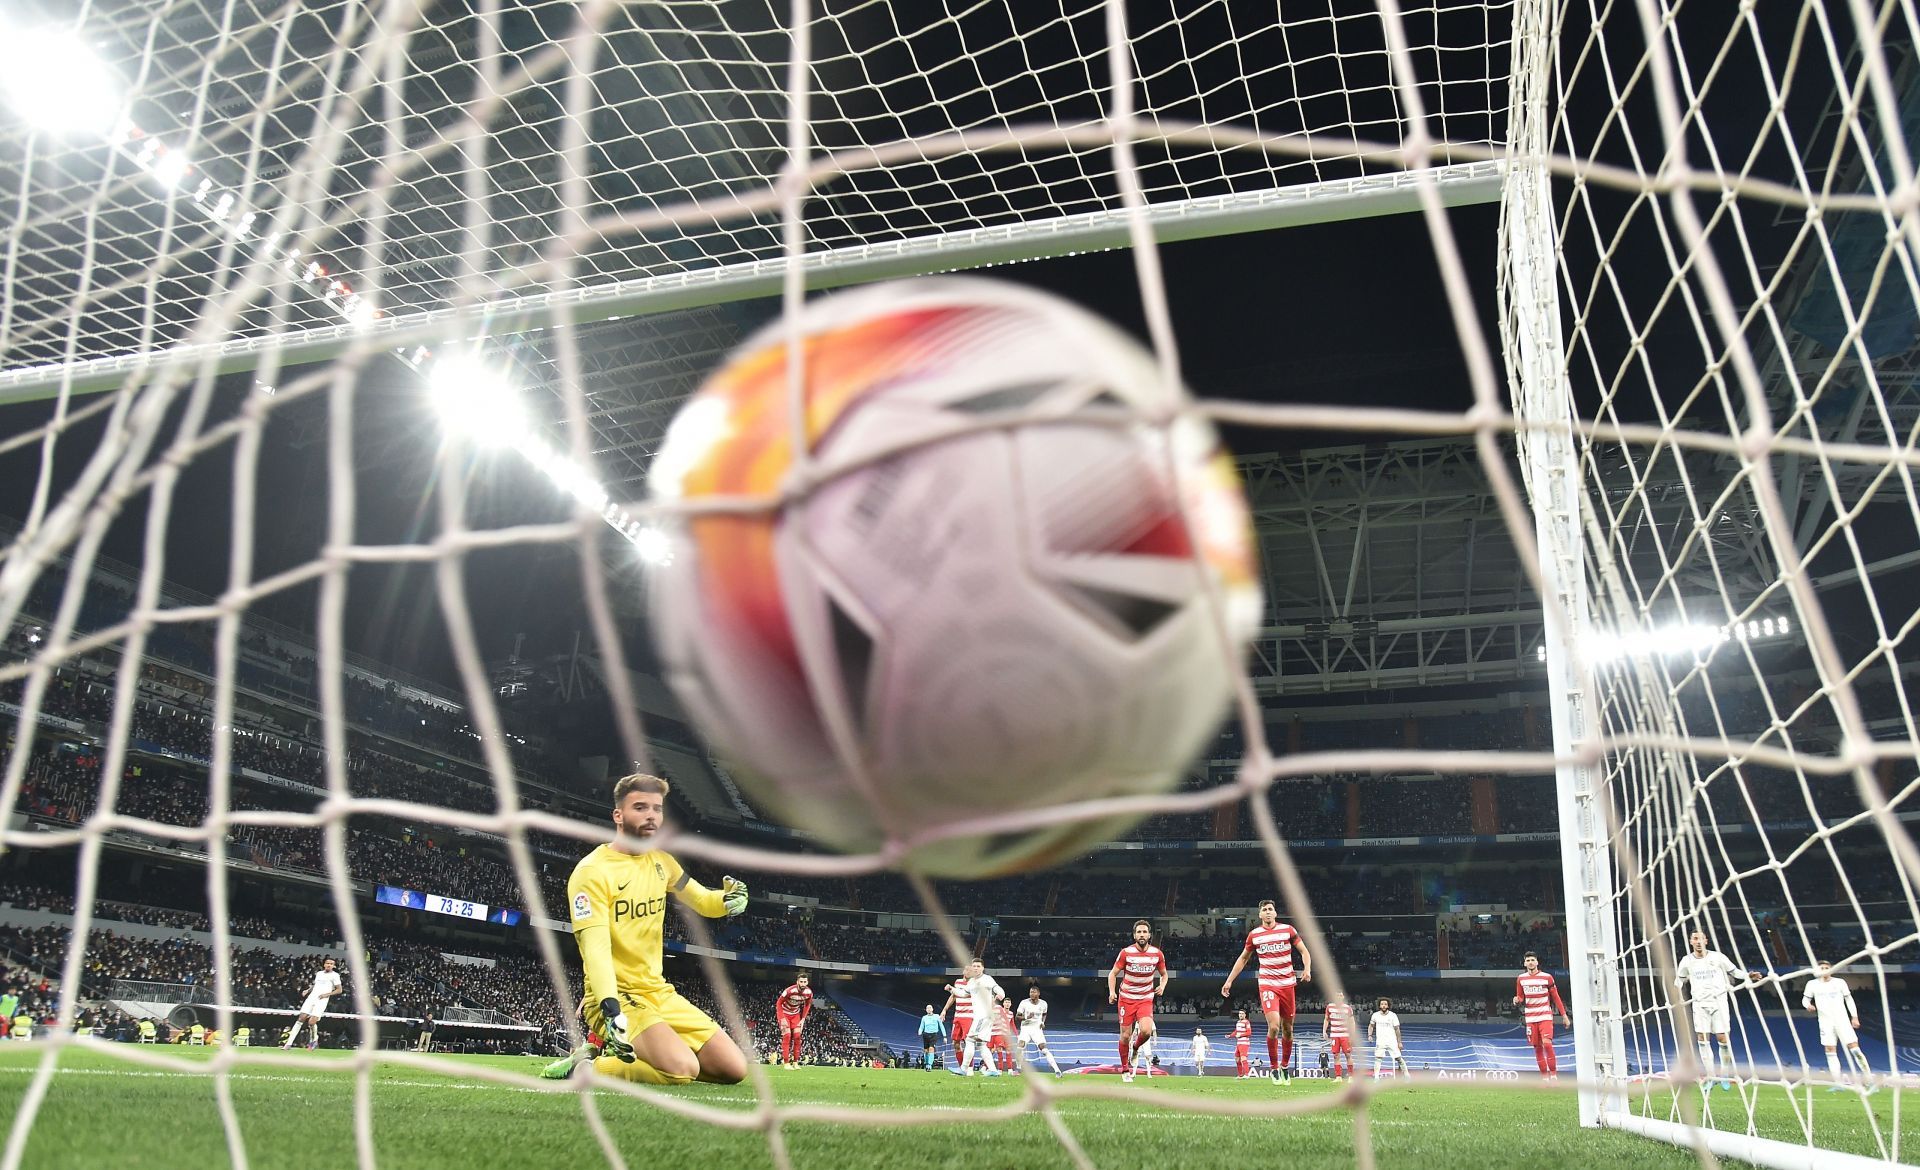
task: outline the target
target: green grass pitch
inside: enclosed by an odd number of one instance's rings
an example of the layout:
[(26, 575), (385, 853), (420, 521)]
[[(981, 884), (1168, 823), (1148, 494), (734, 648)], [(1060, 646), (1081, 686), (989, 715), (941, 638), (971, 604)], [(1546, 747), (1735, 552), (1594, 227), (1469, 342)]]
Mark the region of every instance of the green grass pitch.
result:
[[(1010, 1105), (1023, 1092), (1017, 1078), (963, 1080), (941, 1071), (810, 1069), (768, 1072), (779, 1102), (951, 1115), (951, 1122), (899, 1129), (797, 1120), (783, 1129), (796, 1170), (1071, 1167), (1072, 1163), (1043, 1119), (1033, 1114), (999, 1121), (964, 1111)], [(1493, 1087), (1428, 1084), (1384, 1090), (1368, 1106), (1371, 1142), (1380, 1168), (1417, 1170), (1618, 1166), (1641, 1170), (1698, 1165), (1692, 1153), (1617, 1133), (1579, 1130), (1572, 1096)], [(381, 1166), (498, 1170), (605, 1165), (577, 1097), (386, 1065), (373, 1075), (374, 1148)], [(178, 1167), (207, 1170), (229, 1164), (212, 1081), (205, 1075), (140, 1067), (112, 1055), (67, 1050), (29, 1138), (26, 1167)], [(1139, 1100), (1063, 1100), (1060, 1117), (1097, 1167), (1184, 1170), (1197, 1167), (1351, 1167), (1355, 1161), (1353, 1112), (1345, 1107), (1285, 1118), (1219, 1117), (1164, 1108), (1149, 1102), (1145, 1083), (1090, 1082), (1126, 1090)], [(251, 1167), (302, 1170), (354, 1166), (353, 1077), (338, 1052), (339, 1070), (279, 1068), (250, 1057), (232, 1076), (233, 1095)], [(598, 1092), (599, 1111), (630, 1167), (760, 1167), (772, 1165), (766, 1137), (756, 1131), (726, 1131), (611, 1092)], [(1332, 1090), (1314, 1081), (1287, 1087), (1222, 1078), (1155, 1078), (1151, 1091), (1203, 1102), (1303, 1100)], [(1821, 1143), (1870, 1155), (1873, 1147), (1857, 1096), (1813, 1094)], [(0, 1111), (11, 1125), (41, 1052), (38, 1045), (0, 1045)], [(740, 1112), (756, 1107), (751, 1086), (694, 1086), (671, 1091), (678, 1097)], [(1761, 1133), (1792, 1139), (1796, 1124), (1782, 1093), (1771, 1091), (1761, 1102)], [(533, 1073), (541, 1063), (533, 1058), (449, 1057), (456, 1064)], [(1902, 1109), (1902, 1157), (1920, 1153), (1920, 1122), (1911, 1103)], [(1713, 1094), (1721, 1125), (1744, 1124), (1732, 1094)], [(1872, 1098), (1884, 1133), (1892, 1133), (1891, 1093)]]

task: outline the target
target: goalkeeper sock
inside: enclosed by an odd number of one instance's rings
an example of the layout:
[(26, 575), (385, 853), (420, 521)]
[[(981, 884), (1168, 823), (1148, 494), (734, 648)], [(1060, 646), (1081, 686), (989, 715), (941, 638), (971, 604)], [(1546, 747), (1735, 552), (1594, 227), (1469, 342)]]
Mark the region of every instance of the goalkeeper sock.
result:
[(692, 1082), (697, 1077), (668, 1074), (639, 1059), (630, 1062), (624, 1062), (615, 1057), (603, 1056), (593, 1061), (594, 1072), (604, 1076), (653, 1085), (682, 1085)]

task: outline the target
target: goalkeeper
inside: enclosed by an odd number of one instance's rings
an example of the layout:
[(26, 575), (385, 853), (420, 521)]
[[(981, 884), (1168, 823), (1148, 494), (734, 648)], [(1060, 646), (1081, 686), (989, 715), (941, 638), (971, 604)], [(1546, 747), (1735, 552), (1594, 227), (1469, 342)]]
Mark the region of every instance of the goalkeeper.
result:
[(671, 855), (649, 848), (663, 822), (667, 780), (637, 773), (621, 778), (613, 789), (615, 841), (598, 847), (576, 865), (568, 885), (568, 910), (585, 973), (584, 1023), (598, 1044), (588, 1043), (543, 1069), (543, 1077), (561, 1079), (590, 1059), (597, 1074), (651, 1084), (683, 1084), (696, 1080), (726, 1084), (739, 1083), (746, 1075), (746, 1061), (734, 1041), (710, 1018), (680, 995), (662, 976), (663, 925), (669, 893), (707, 918), (740, 915), (747, 906), (747, 887), (729, 876), (720, 891), (709, 890), (691, 879)]

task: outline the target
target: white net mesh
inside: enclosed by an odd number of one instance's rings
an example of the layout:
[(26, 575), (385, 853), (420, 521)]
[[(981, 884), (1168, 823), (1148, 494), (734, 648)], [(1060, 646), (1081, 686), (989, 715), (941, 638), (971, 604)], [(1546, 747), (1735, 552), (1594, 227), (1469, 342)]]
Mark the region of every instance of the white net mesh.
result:
[[(1326, 773), (1532, 775), (1557, 766), (1580, 1073), (1593, 1119), (1684, 1123), (1667, 1137), (1741, 1155), (1698, 1131), (1697, 1057), (1671, 975), (1692, 928), (1762, 979), (1733, 995), (1739, 1101), (1822, 1074), (1816, 1046), (1787, 1022), (1815, 957), (1839, 963), (1889, 1052), (1899, 1051), (1889, 986), (1919, 942), (1907, 808), (1915, 743), (1900, 649), (1913, 617), (1896, 600), (1920, 519), (1911, 473), (1914, 180), (1905, 134), (1910, 10), (1835, 3), (1709, 13), (1670, 5), (1418, 4), (1260, 11), (1209, 3), (1154, 14), (1091, 1), (1057, 11), (990, 3), (909, 26), (888, 4), (551, 4), (528, 8), (174, 6), (79, 23), (131, 99), (96, 136), (33, 134), (11, 119), (0, 162), (15, 199), (0, 320), (0, 393), (61, 392), (53, 421), (3, 444), (39, 461), (40, 479), (0, 574), (0, 616), (49, 619), (0, 681), (22, 683), (0, 810), (59, 770), (35, 745), (68, 700), (99, 702), (109, 732), (72, 830), (6, 832), (9, 848), (79, 848), (71, 944), (58, 958), (63, 1020), (81, 996), (103, 848), (128, 830), (205, 849), (216, 1023), (230, 1032), (235, 994), (228, 868), (306, 857), (323, 877), (348, 955), (365, 953), (348, 817), (381, 816), (502, 837), (501, 897), (545, 917), (554, 892), (539, 864), (599, 838), (517, 762), (477, 645), (464, 568), (476, 549), (577, 545), (586, 606), (629, 755), (649, 756), (595, 545), (603, 519), (633, 535), (644, 510), (622, 511), (663, 414), (736, 335), (720, 315), (649, 322), (662, 393), (631, 410), (608, 406), (596, 389), (636, 370), (582, 351), (583, 321), (783, 290), (791, 311), (806, 284), (1132, 243), (1151, 338), (1168, 368), (1179, 368), (1154, 239), (1288, 223), (1385, 189), (1422, 213), (1475, 393), (1465, 412), (1214, 402), (1198, 408), (1232, 423), (1470, 437), (1544, 623), (1558, 752), (1358, 750), (1275, 757), (1250, 683), (1241, 685), (1246, 756), (1233, 782), (1128, 806), (1172, 815), (1247, 801), (1277, 886), (1339, 989), (1339, 968), (1277, 827), (1268, 787)], [(432, 537), (404, 545), (358, 543), (353, 419), (372, 397), (358, 379), (397, 344), (444, 345), (480, 328), (540, 330), (514, 356), (559, 403), (558, 424), (525, 452), (601, 470), (607, 491), (573, 482), (573, 521), (472, 531), (460, 491), (443, 491)], [(466, 719), (492, 789), (370, 797), (356, 779), (379, 765), (349, 712), (370, 672), (344, 653), (348, 574), (357, 563), (427, 563), (463, 685), (456, 696), (414, 686), (408, 701)], [(148, 649), (191, 622), (212, 626), (211, 699), (204, 808), (185, 820), (149, 815), (122, 785), (129, 746), (166, 682), (142, 676)], [(325, 398), (325, 530), (305, 565), (256, 577), (257, 476), (270, 420), (309, 397)], [(251, 731), (235, 692), (262, 598), (319, 584), (313, 747)], [(234, 482), (228, 586), (214, 599), (162, 595), (182, 469), (230, 464)], [(1445, 205), (1493, 172), (1505, 183), (1500, 342), (1481, 326), (1494, 291), (1473, 286)], [(782, 1105), (756, 1066), (750, 1114), (616, 1085), (685, 1117), (764, 1132), (780, 1166), (789, 1117), (915, 1124), (924, 1114)], [(393, 1062), (522, 1084), (524, 1077), (378, 1049), (369, 985), (352, 979), (358, 1157), (373, 1166), (372, 1069)], [(753, 850), (682, 837), (680, 856), (802, 879), (884, 870), (885, 860)], [(102, 621), (87, 592), (109, 527), (140, 516), (146, 547), (116, 614)], [(302, 756), (307, 788), (275, 808), (237, 802), (234, 778), (266, 749)], [(1155, 1096), (1165, 1108), (1266, 1113), (1350, 1109), (1363, 1165), (1370, 1092), (1258, 1103)], [(20, 1165), (61, 1049), (88, 1042), (57, 1030), (11, 1127), (4, 1165)], [(1030, 1081), (1021, 1100), (1087, 1165), (1053, 1103), (1116, 1089)], [(561, 935), (539, 930), (540, 968), (560, 1017), (573, 1014)], [(211, 1061), (229, 1152), (245, 1163), (228, 1052)], [(215, 375), (243, 367), (272, 390), (218, 417)], [(1110, 814), (1087, 805), (952, 826), (956, 833)], [(703, 958), (721, 1015), (744, 1043), (746, 1026), (723, 966)], [(1872, 1157), (1899, 1160), (1899, 1133), (1867, 1113)], [(967, 949), (924, 882), (914, 881), (953, 956)], [(587, 1122), (612, 1163), (621, 1158), (584, 1092)], [(84, 405), (70, 392), (117, 383), (121, 392)], [(62, 460), (84, 465), (69, 489), (52, 492)], [(132, 1058), (163, 1068), (205, 1069), (135, 1049)], [(1766, 639), (1795, 639), (1805, 650), (1767, 658)]]
[[(1889, 980), (1913, 956), (1915, 852), (1905, 822), (1914, 744), (1901, 663), (1904, 614), (1888, 612), (1912, 529), (1910, 384), (1899, 371), (1914, 338), (1907, 211), (1899, 205), (1912, 103), (1908, 48), (1888, 50), (1858, 4), (1837, 12), (1812, 4), (1778, 27), (1750, 12), (1723, 24), (1685, 20), (1671, 7), (1644, 4), (1560, 41), (1534, 78), (1553, 106), (1516, 135), (1558, 156), (1619, 167), (1639, 181), (1626, 187), (1560, 179), (1549, 204), (1539, 184), (1508, 202), (1506, 273), (1515, 329), (1537, 331), (1508, 354), (1539, 377), (1515, 405), (1530, 420), (1594, 420), (1574, 445), (1553, 434), (1523, 437), (1537, 513), (1545, 495), (1563, 551), (1548, 565), (1568, 614), (1567, 669), (1566, 735), (1606, 745), (1562, 776), (1562, 825), (1591, 846), (1596, 862), (1570, 866), (1569, 895), (1585, 884), (1594, 1014), (1588, 1045), (1601, 1075), (1639, 1088), (1596, 1107), (1631, 1111), (1647, 1131), (1680, 1141), (1701, 1114), (1731, 1133), (1820, 1144), (1811, 1096), (1795, 1096), (1792, 1127), (1758, 1120), (1764, 1085), (1869, 1084), (1897, 1070), (1902, 1043)], [(1695, 931), (1736, 971), (1680, 989), (1674, 975)], [(1852, 984), (1859, 1008), (1811, 1011), (1819, 961)], [(1900, 1130), (1858, 1106), (1877, 1158), (1901, 1157)], [(1880, 1063), (1846, 1051), (1859, 1015), (1873, 1020)], [(1692, 1082), (1717, 1075), (1739, 1091), (1730, 1104), (1698, 1096)], [(1558, 372), (1522, 352), (1545, 337), (1566, 360)], [(1559, 283), (1564, 311), (1543, 319), (1537, 299), (1546, 281)], [(1781, 1158), (1757, 1143), (1715, 1141), (1717, 1153)], [(1785, 637), (1806, 652), (1773, 649)]]
[[(763, 199), (787, 162), (789, 11), (780, 3), (680, 3), (610, 7), (580, 41), (573, 3), (400, 13), (347, 3), (290, 8), (185, 6), (83, 25), (109, 70), (134, 88), (105, 151), (89, 136), (33, 140), (15, 123), (4, 183), (18, 198), (4, 343), (12, 386), (50, 382), (57, 367), (96, 358), (78, 376), (116, 377), (149, 361), (155, 349), (193, 341), (248, 355), (343, 348), (342, 324), (395, 333), (426, 321), (444, 340), (458, 312), (473, 320), (544, 314), (548, 297), (584, 300), (598, 313), (762, 294), (776, 288), (783, 248), (779, 207)], [(1108, 82), (1103, 5), (1090, 0), (1055, 9), (1001, 3), (909, 16), (880, 3), (832, 5), (808, 22), (808, 137), (815, 151), (893, 152), (846, 166), (810, 190), (802, 249), (830, 266), (877, 258), (923, 268), (952, 266), (955, 247), (991, 239), (1009, 257), (1083, 246), (1078, 233), (1122, 207), (1103, 122)], [(1325, 3), (1256, 14), (1214, 3), (1172, 7), (1133, 22), (1136, 113), (1148, 135), (1161, 126), (1293, 137), (1303, 148), (1280, 155), (1221, 151), (1205, 132), (1176, 145), (1142, 146), (1137, 172), (1145, 201), (1184, 217), (1269, 206), (1289, 186), (1385, 176), (1399, 168), (1360, 157), (1357, 145), (1395, 150), (1405, 118), (1377, 17)], [(1419, 5), (1405, 19), (1411, 59), (1437, 137), (1487, 149), (1503, 137), (1504, 5)], [(1025, 145), (1009, 151), (954, 150), (943, 135), (1007, 135), (1017, 126)], [(548, 263), (558, 246), (573, 252), (564, 282)], [(562, 191), (577, 148), (579, 203)], [(377, 262), (369, 253), (373, 207), (381, 210)], [(696, 201), (721, 215), (661, 214)]]

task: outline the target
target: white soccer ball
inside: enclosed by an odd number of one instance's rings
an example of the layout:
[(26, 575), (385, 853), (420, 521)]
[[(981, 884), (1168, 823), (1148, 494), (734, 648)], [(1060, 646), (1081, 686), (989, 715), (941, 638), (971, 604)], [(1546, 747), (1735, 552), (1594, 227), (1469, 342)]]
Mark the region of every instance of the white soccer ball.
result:
[[(971, 819), (1097, 798), (1166, 792), (1224, 717), (1238, 660), (1262, 617), (1256, 549), (1242, 485), (1206, 422), (1171, 413), (1185, 398), (1134, 340), (1065, 300), (996, 281), (948, 276), (872, 286), (813, 302), (802, 312), (811, 486), (772, 511), (678, 515), (662, 525), (670, 546), (651, 578), (653, 632), (676, 694), (707, 740), (734, 763), (753, 796), (786, 822), (851, 851), (912, 842), (905, 864), (937, 876), (983, 876), (1056, 863), (1129, 829), (1137, 816), (940, 837)], [(766, 497), (795, 486), (785, 327), (777, 321), (744, 344), (678, 412), (649, 475), (654, 499), (698, 505), (727, 497)], [(1220, 599), (1224, 638), (1206, 599), (1210, 581)]]

